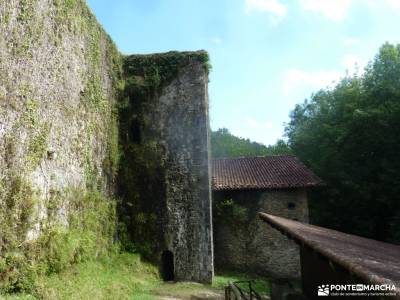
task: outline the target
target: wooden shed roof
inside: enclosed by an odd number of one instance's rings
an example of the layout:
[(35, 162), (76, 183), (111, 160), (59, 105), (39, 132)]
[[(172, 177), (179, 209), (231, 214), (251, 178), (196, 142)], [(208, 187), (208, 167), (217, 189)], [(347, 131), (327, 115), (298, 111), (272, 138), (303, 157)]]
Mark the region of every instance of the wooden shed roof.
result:
[(396, 291), (400, 297), (400, 258), (400, 246), (382, 242), (321, 227), (311, 225), (263, 213), (259, 213), (261, 219), (268, 223), (301, 245), (305, 245), (317, 252), (328, 259), (346, 269), (349, 273), (357, 275), (361, 279), (372, 284), (397, 284)]
[(216, 159), (212, 161), (212, 170), (213, 190), (217, 191), (222, 190), (259, 189), (273, 189), (286, 188), (309, 187), (320, 185), (323, 182), (306, 167), (294, 156), (269, 156), (249, 157), (222, 159)]

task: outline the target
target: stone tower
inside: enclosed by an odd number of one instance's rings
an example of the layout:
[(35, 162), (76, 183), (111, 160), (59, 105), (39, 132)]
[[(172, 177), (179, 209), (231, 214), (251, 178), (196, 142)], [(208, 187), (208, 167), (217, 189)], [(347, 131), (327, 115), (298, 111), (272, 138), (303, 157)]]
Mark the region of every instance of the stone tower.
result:
[(213, 275), (213, 258), (211, 208), (209, 144), (208, 86), (207, 54), (202, 51), (183, 53), (172, 52), (163, 54), (130, 56), (126, 59), (125, 68), (128, 83), (126, 87), (128, 102), (123, 122), (127, 134), (125, 138), (125, 155), (131, 156), (125, 166), (124, 177), (133, 178), (132, 186), (144, 187), (130, 194), (127, 186), (122, 188), (127, 199), (136, 198), (136, 203), (130, 211), (131, 216), (143, 216), (139, 223), (133, 219), (131, 228), (134, 241), (141, 241), (142, 245), (146, 245), (152, 259), (159, 262), (164, 280), (187, 280), (210, 283)]

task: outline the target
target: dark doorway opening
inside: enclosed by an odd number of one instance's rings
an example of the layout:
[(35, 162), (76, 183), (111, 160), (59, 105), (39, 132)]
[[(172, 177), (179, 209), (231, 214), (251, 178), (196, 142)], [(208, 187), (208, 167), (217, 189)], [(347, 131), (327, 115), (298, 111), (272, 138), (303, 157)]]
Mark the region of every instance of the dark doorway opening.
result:
[(130, 141), (136, 144), (142, 143), (141, 142), (142, 138), (141, 133), (141, 127), (139, 122), (137, 119), (133, 119), (131, 122), (129, 132), (129, 137)]
[(161, 270), (162, 277), (164, 281), (173, 281), (174, 279), (174, 259), (173, 254), (171, 251), (167, 250), (162, 253), (161, 262), (162, 263)]

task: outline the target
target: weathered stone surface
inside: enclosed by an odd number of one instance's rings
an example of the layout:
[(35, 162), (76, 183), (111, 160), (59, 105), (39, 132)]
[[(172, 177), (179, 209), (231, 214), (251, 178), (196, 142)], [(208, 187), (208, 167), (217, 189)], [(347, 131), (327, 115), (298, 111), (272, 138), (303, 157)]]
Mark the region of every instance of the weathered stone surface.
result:
[[(214, 214), (214, 228), (215, 262), (217, 269), (230, 269), (256, 273), (274, 278), (300, 278), (300, 259), (298, 246), (293, 242), (260, 220), (257, 216), (257, 212), (262, 211), (270, 214), (298, 220), (308, 222), (308, 209), (305, 189), (292, 189), (290, 190), (242, 191), (213, 192), (213, 203), (217, 206), (225, 200), (232, 199), (232, 204), (219, 210), (223, 215)], [(229, 213), (232, 209), (241, 213)]]
[[(93, 244), (105, 239), (111, 244), (111, 236), (115, 236), (115, 202), (111, 196), (115, 195), (119, 156), (119, 138), (128, 140), (123, 157), (134, 156), (134, 164), (121, 171), (119, 179), (126, 175), (125, 183), (133, 185), (127, 193), (119, 189), (120, 195), (124, 199), (125, 209), (133, 206), (129, 219), (141, 227), (142, 235), (146, 236), (146, 227), (151, 227), (158, 232), (154, 235), (148, 235), (155, 247), (141, 244), (139, 239), (133, 241), (137, 248), (157, 249), (155, 255), (160, 258), (163, 251), (168, 250), (174, 254), (175, 279), (210, 282), (213, 274), (213, 263), (209, 165), (208, 77), (204, 58), (209, 56), (203, 51), (198, 54), (200, 59), (182, 53), (176, 56), (187, 58), (184, 66), (177, 66), (173, 55), (171, 65), (150, 65), (148, 76), (126, 76), (136, 84), (129, 93), (134, 95), (141, 87), (152, 95), (127, 105), (121, 95), (134, 85), (123, 82), (122, 65), (123, 59), (111, 40), (94, 18), (84, 0), (11, 0), (0, 2), (0, 223), (5, 224), (0, 230), (0, 260), (16, 251), (16, 245), (24, 244), (27, 240), (38, 241), (48, 229), (50, 244), (55, 232), (67, 236), (72, 229), (70, 216), (75, 213), (75, 233), (86, 226), (81, 224), (83, 214), (90, 219), (89, 225), (96, 225), (90, 234)], [(107, 232), (102, 238), (99, 228), (104, 222), (111, 226), (102, 228)], [(79, 246), (66, 256), (74, 260), (74, 255), (80, 251)], [(118, 127), (118, 119), (123, 119), (128, 127)], [(140, 173), (140, 169), (149, 166), (149, 172)], [(105, 214), (93, 210), (103, 206)], [(21, 257), (30, 255), (21, 248)], [(15, 266), (11, 264), (7, 267), (11, 274)], [(168, 74), (167, 79), (159, 77), (161, 73)], [(78, 244), (86, 240), (76, 236)], [(89, 256), (97, 256), (101, 252), (94, 251)], [(136, 204), (140, 201), (145, 202), (142, 206)]]
[(166, 158), (166, 228), (165, 232), (166, 246), (174, 254), (176, 280), (193, 280), (203, 282), (211, 282), (213, 274), (213, 257), (211, 215), (211, 205), (209, 163), (209, 132), (207, 86), (208, 79), (202, 64), (190, 64), (179, 72), (178, 78), (166, 87), (159, 101), (160, 105), (160, 113), (156, 119), (165, 125), (160, 138), (165, 141)]
[[(211, 282), (213, 274), (213, 259), (209, 165), (209, 125), (207, 88), (208, 78), (204, 62), (200, 59), (206, 52), (174, 53), (128, 57), (125, 66), (128, 83), (127, 87), (129, 100), (122, 122), (124, 127), (128, 128), (128, 136), (123, 138), (125, 152), (120, 189), (125, 200), (131, 199), (131, 205), (126, 205), (125, 211), (132, 215), (143, 215), (141, 220), (131, 219), (129, 229), (131, 235), (138, 243), (141, 251), (151, 260), (160, 263), (162, 273), (168, 274), (164, 280), (171, 280), (170, 271), (172, 263), (163, 261), (162, 256), (169, 260), (172, 252), (174, 280), (183, 281)], [(139, 183), (140, 189), (129, 188)], [(153, 158), (147, 163), (141, 162), (149, 160), (149, 156)]]
[(302, 295), (301, 286), (301, 282), (292, 280), (293, 281), (272, 281), (271, 284), (271, 300), (306, 300), (306, 298)]
[[(105, 194), (110, 195), (113, 190), (110, 164), (103, 165), (110, 156), (110, 136), (111, 128), (117, 126), (111, 112), (115, 99), (114, 89), (118, 73), (118, 62), (120, 55), (111, 40), (98, 24), (83, 1), (17, 0), (9, 0), (0, 2), (0, 190), (8, 191), (14, 179), (22, 180), (31, 186), (37, 199), (35, 215), (30, 217), (36, 219), (36, 225), (28, 230), (28, 238), (34, 238), (38, 236), (40, 229), (38, 225), (40, 221), (47, 218), (47, 207), (54, 195), (78, 188), (86, 189), (87, 185), (97, 185)], [(64, 204), (58, 211), (60, 222), (66, 224), (68, 203)]]

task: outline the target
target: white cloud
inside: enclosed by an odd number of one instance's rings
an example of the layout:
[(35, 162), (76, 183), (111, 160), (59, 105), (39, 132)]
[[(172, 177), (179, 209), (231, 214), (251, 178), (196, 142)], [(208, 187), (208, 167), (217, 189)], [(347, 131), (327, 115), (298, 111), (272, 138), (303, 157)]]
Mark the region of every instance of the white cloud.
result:
[(375, 13), (383, 8), (385, 12), (385, 10), (389, 9), (393, 12), (395, 12), (400, 13), (400, 0), (358, 0), (358, 3), (366, 4), (371, 12)]
[[(283, 78), (282, 90), (285, 96), (289, 96), (295, 93), (299, 92), (301, 93), (305, 91), (308, 93), (311, 89), (314, 92), (322, 88), (329, 88), (334, 86), (342, 78), (346, 76), (346, 73), (351, 76), (356, 74), (361, 76), (365, 71), (364, 69), (369, 61), (355, 54), (346, 54), (338, 60), (338, 66), (337, 70), (327, 70), (309, 71), (293, 68), (284, 73)], [(341, 67), (343, 71), (340, 71)]]
[(400, 0), (386, 0), (387, 5), (391, 8), (398, 10), (400, 13)]
[(267, 13), (270, 15), (271, 19), (274, 23), (276, 23), (282, 20), (287, 14), (287, 9), (286, 5), (285, 5), (278, 0), (246, 0), (245, 4), (246, 6), (246, 13), (250, 13), (253, 11), (258, 11)]
[(247, 116), (231, 126), (228, 127), (231, 133), (239, 137), (247, 138), (253, 141), (267, 145), (275, 143), (278, 139), (282, 137), (283, 133), (283, 128), (280, 126), (274, 126), (272, 122), (268, 121), (260, 121), (252, 117)]
[(298, 0), (301, 8), (306, 11), (312, 12), (320, 15), (332, 21), (340, 22), (346, 19), (353, 4), (358, 5), (367, 6), (372, 13), (376, 13), (376, 10), (383, 8), (400, 13), (400, 0)]
[(310, 11), (321, 15), (330, 20), (335, 21), (341, 21), (345, 19), (352, 4), (352, 0), (299, 0), (301, 7), (306, 11)]
[(272, 122), (267, 121), (265, 122), (261, 122), (249, 116), (245, 118), (245, 122), (247, 126), (253, 129), (269, 129), (273, 128), (273, 126)]
[(320, 71), (305, 71), (297, 69), (291, 69), (284, 74), (283, 85), (282, 84), (283, 91), (286, 96), (291, 94), (294, 91), (301, 88), (310, 88), (316, 90), (330, 86), (334, 83), (338, 81), (342, 76), (343, 78), (343, 73), (336, 71), (328, 71), (324, 70)]

